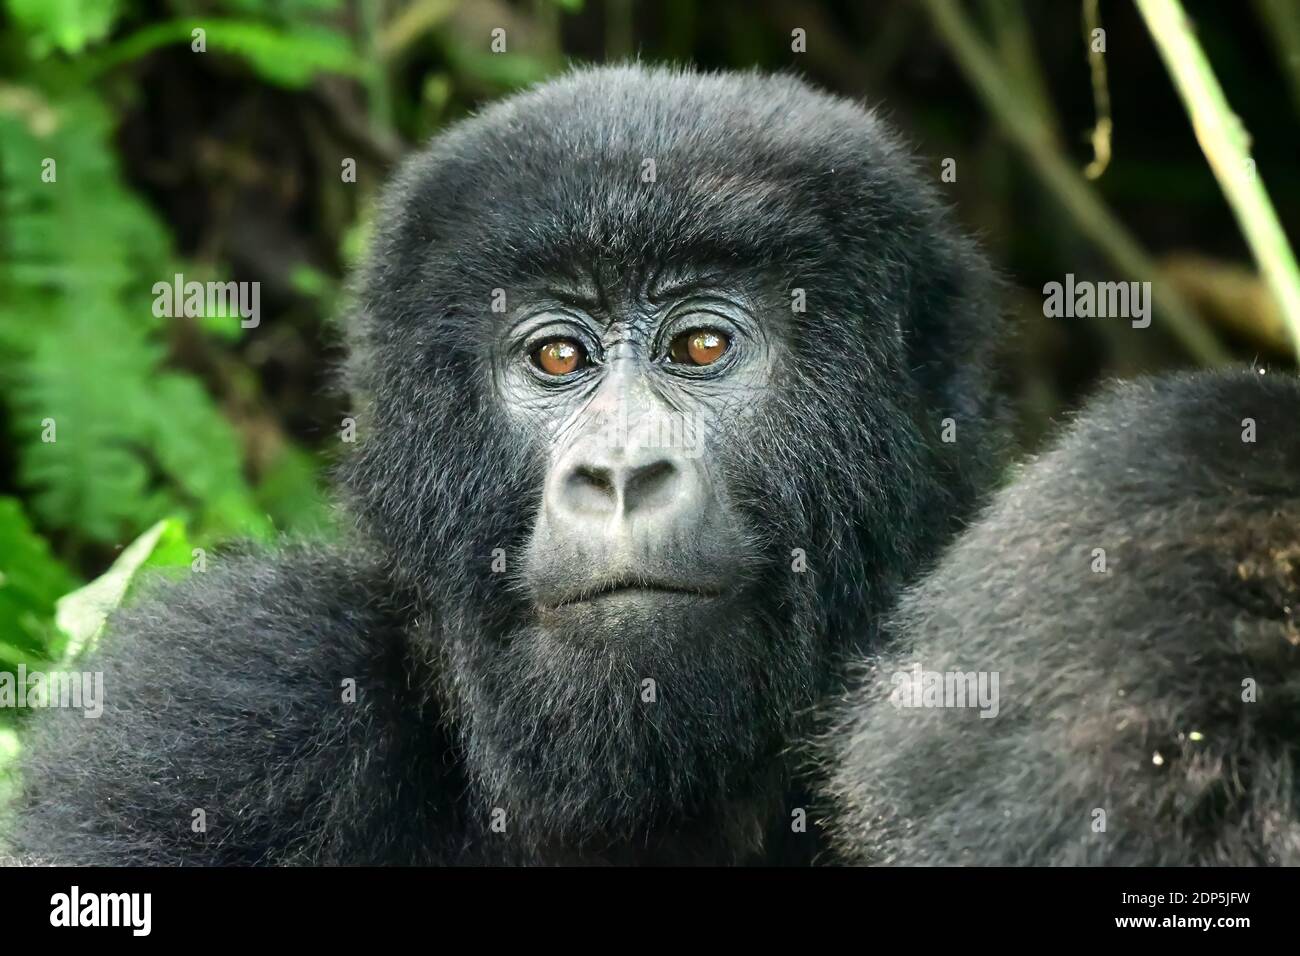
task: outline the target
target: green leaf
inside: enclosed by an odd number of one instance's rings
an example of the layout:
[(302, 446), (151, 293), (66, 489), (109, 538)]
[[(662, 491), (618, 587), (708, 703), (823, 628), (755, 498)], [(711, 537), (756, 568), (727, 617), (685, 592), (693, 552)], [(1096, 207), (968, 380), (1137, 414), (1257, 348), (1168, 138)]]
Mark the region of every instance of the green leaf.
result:
[(192, 47), (202, 37), (204, 51), (223, 53), (243, 58), (261, 78), (278, 85), (293, 88), (305, 87), (319, 73), (332, 73), (357, 76), (363, 72), (364, 65), (354, 52), (346, 35), (325, 27), (301, 24), (283, 28), (252, 20), (198, 18), (169, 21), (148, 26), (120, 41), (96, 57), (90, 67), (92, 75), (141, 57), (160, 47), (181, 43)]
[(14, 20), (28, 36), (30, 50), (35, 56), (42, 57), (57, 49), (69, 53), (77, 53), (89, 44), (106, 36), (120, 13), (120, 3), (116, 0), (7, 0), (6, 6)]
[(173, 522), (160, 521), (129, 545), (105, 573), (88, 584), (58, 600), (56, 612), (56, 623), (66, 640), (61, 657), (65, 665), (93, 649), (103, 631), (108, 615), (121, 604), (138, 572), (147, 565)]
[(188, 535), (184, 522), (178, 519), (171, 519), (163, 522), (163, 529), (144, 567), (150, 569), (164, 569), (189, 568), (193, 560), (193, 544)]
[(75, 578), (52, 554), (46, 542), (33, 531), (19, 502), (12, 498), (0, 497), (0, 668), (9, 669), (21, 661), (48, 659), (56, 600), (76, 585)]
[(345, 35), (324, 28), (301, 26), (285, 32), (256, 22), (225, 21), (215, 24), (208, 34), (210, 49), (233, 54), (245, 58), (262, 78), (274, 83), (289, 87), (304, 87), (319, 73), (358, 74), (360, 66)]

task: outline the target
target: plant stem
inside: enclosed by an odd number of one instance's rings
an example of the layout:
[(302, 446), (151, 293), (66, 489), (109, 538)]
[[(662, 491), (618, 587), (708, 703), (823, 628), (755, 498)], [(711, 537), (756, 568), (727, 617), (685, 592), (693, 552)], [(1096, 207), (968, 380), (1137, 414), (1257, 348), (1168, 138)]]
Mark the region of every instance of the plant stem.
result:
[(1250, 138), (1238, 116), (1232, 112), (1179, 0), (1137, 0), (1137, 5), (1158, 48), (1191, 119), (1196, 138), (1229, 203), (1269, 287), (1278, 300), (1295, 349), (1300, 357), (1300, 269), (1250, 155)]

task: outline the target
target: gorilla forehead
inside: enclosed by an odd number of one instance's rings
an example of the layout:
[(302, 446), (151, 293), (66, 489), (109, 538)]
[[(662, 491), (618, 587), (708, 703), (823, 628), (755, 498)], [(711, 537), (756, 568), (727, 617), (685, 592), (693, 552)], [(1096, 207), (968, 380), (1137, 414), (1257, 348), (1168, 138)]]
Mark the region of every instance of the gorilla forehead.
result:
[[(716, 264), (752, 268), (799, 267), (807, 278), (822, 270), (842, 280), (854, 273), (849, 260), (877, 262), (873, 276), (907, 260), (898, 236), (911, 233), (925, 200), (896, 182), (906, 165), (870, 113), (847, 101), (814, 91), (795, 77), (697, 74), (632, 67), (579, 71), (491, 107), (440, 138), (400, 174), (386, 217), (392, 225), (382, 258), (423, 287), (470, 292), (546, 276), (578, 276), (602, 266), (629, 280), (642, 268)], [(654, 182), (644, 181), (649, 162), (654, 163)]]

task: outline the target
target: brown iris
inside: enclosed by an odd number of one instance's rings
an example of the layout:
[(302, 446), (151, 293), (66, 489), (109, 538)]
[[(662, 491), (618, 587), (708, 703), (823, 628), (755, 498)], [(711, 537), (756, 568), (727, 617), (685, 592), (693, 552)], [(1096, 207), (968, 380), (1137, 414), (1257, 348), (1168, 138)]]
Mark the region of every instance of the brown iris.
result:
[(556, 339), (547, 342), (537, 348), (532, 354), (534, 362), (543, 372), (555, 376), (567, 375), (587, 364), (587, 354), (579, 343), (571, 339)]
[(725, 354), (730, 344), (728, 337), (722, 333), (712, 329), (694, 329), (677, 336), (672, 342), (669, 349), (669, 359), (676, 364), (703, 366), (711, 365)]

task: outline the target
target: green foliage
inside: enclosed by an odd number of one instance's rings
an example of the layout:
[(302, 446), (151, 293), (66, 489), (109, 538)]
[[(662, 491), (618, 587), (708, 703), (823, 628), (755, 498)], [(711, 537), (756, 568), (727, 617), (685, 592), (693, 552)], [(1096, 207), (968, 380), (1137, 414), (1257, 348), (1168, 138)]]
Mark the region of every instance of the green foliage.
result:
[(207, 18), (197, 18), (163, 22), (146, 27), (108, 49), (94, 62), (93, 73), (126, 61), (136, 59), (157, 48), (180, 43), (191, 45), (197, 42), (196, 31), (201, 31), (206, 51), (231, 55), (243, 59), (262, 79), (277, 85), (294, 88), (306, 86), (318, 73), (326, 72), (358, 76), (364, 69), (347, 38), (332, 29), (303, 23), (283, 28), (255, 21)]
[(256, 499), (259, 506), (271, 519), (276, 527), (320, 538), (332, 537), (337, 531), (330, 502), (318, 485), (318, 462), (310, 455), (297, 447), (287, 446), (274, 460), (256, 489)]
[(58, 598), (75, 586), (75, 579), (69, 570), (54, 557), (49, 546), (31, 527), (18, 500), (0, 496), (0, 671), (12, 671), (18, 663), (46, 659), (52, 635), (51, 623)]
[(360, 73), (360, 65), (345, 37), (329, 29), (300, 26), (291, 31), (282, 31), (254, 22), (229, 21), (210, 27), (209, 36), (210, 48), (241, 56), (247, 60), (263, 79), (281, 85), (295, 87), (304, 85), (320, 72), (355, 74)]
[(56, 50), (72, 53), (78, 52), (91, 43), (105, 37), (120, 12), (120, 3), (116, 0), (7, 0), (6, 6), (11, 17), (27, 33), (29, 49), (35, 57), (43, 57)]
[[(0, 671), (13, 673), (19, 664), (39, 662), (50, 659), (50, 649), (57, 641), (52, 618), (59, 596), (75, 586), (75, 577), (52, 554), (48, 544), (32, 529), (17, 499), (0, 498)], [(0, 711), (0, 809), (4, 805), (15, 782), (8, 767), (19, 753), (19, 741), (14, 727), (15, 715), (10, 711)]]
[[(277, 530), (328, 531), (332, 524), (314, 456), (283, 442), (256, 485), (250, 483), (243, 439), (203, 380), (173, 363), (180, 342), (200, 339), (208, 355), (232, 348), (245, 338), (237, 317), (208, 313), (193, 319), (155, 316), (153, 287), (182, 273), (187, 279), (213, 280), (221, 265), (182, 262), (157, 214), (123, 180), (115, 137), (116, 109), (131, 96), (127, 70), (102, 85), (110, 70), (168, 44), (191, 44), (193, 29), (203, 28), (208, 51), (240, 59), (261, 82), (301, 88), (320, 72), (356, 73), (357, 64), (349, 37), (312, 19), (340, 9), (339, 0), (228, 0), (221, 7), (243, 19), (169, 19), (147, 25), (120, 39), (110, 37), (127, 5), (115, 0), (2, 0), (16, 29), (15, 43), (0, 45), (0, 170), (0, 426), (9, 445), (1, 480), (21, 497), (0, 498), (0, 668), (75, 657), (95, 643), (108, 611), (127, 598), (142, 568), (189, 567), (192, 550), (237, 537), (267, 538)], [(333, 303), (337, 282), (318, 274), (313, 287), (323, 307)], [(255, 401), (256, 376), (238, 374), (238, 401)], [(77, 574), (93, 576), (132, 538), (108, 571), (77, 591)]]
[(19, 453), (19, 481), (32, 492), (31, 509), (43, 524), (97, 542), (113, 544), (169, 514), (181, 514), (212, 534), (263, 533), (267, 527), (243, 478), (241, 452), (233, 431), (197, 380), (162, 367), (166, 352), (164, 321), (153, 316), (151, 286), (179, 269), (171, 260), (166, 234), (141, 202), (122, 185), (109, 143), (109, 117), (101, 104), (87, 94), (60, 103), (54, 128), (40, 133), (13, 115), (0, 116), (0, 218), (6, 225), (0, 237), (0, 376)]

